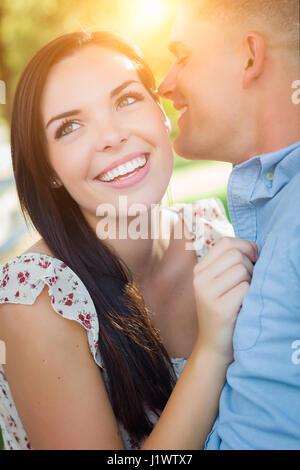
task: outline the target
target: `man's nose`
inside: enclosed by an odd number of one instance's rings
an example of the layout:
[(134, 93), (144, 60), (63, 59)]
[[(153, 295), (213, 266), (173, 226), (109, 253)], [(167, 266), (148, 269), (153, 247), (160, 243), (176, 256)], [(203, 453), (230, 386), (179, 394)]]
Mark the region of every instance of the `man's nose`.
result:
[(172, 66), (167, 75), (160, 85), (158, 89), (158, 92), (161, 97), (167, 99), (172, 99), (172, 97), (176, 89), (176, 75), (173, 67)]

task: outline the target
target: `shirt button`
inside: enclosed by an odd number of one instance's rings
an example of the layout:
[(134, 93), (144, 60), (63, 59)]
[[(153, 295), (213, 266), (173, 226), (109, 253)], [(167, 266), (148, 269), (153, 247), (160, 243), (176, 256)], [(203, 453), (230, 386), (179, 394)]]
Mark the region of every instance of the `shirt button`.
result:
[(267, 173), (266, 177), (267, 181), (273, 181), (274, 177), (274, 173), (272, 172), (268, 172), (270, 173)]

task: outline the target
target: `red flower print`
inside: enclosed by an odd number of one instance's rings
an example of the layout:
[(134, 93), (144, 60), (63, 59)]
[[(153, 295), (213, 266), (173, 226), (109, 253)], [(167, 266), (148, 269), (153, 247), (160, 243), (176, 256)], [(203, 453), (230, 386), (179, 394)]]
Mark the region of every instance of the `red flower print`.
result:
[(69, 294), (68, 293), (68, 297), (71, 299), (73, 299), (73, 293)]
[(17, 291), (15, 295), (15, 297), (19, 297), (19, 291)]
[(21, 283), (25, 282), (25, 277), (23, 273), (19, 273), (18, 275), (18, 279), (19, 283)]
[(12, 426), (16, 427), (16, 425), (15, 421), (12, 416), (9, 416), (9, 422), (10, 426)]
[(43, 265), (41, 262), (37, 265), (45, 269), (47, 269), (50, 265), (51, 263), (47, 261), (45, 261)]
[(3, 279), (3, 281), (1, 285), (0, 286), (0, 287), (4, 287), (6, 286), (9, 279), (10, 279), (8, 275), (7, 273)]
[(65, 303), (66, 306), (70, 306), (74, 303), (70, 300), (67, 300)]
[(85, 317), (83, 314), (79, 314), (78, 317), (81, 322), (82, 322), (83, 326), (84, 326), (88, 329), (91, 329), (92, 328), (90, 322), (91, 315), (89, 314), (88, 313)]
[(61, 265), (62, 268), (66, 268), (68, 266), (64, 263), (62, 264)]
[(130, 447), (133, 449), (139, 450), (139, 446), (138, 442), (137, 442), (132, 439), (130, 441)]

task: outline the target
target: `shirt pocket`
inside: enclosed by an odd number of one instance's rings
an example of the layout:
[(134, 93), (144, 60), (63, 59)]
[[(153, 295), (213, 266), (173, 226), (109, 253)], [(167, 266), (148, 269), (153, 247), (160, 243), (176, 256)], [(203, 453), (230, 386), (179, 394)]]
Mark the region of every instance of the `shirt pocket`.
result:
[[(244, 298), (243, 304), (238, 316), (233, 338), (233, 346), (235, 351), (249, 350), (254, 347), (260, 336), (262, 327), (262, 317), (264, 306), (266, 300), (263, 295), (264, 291), (265, 283), (269, 281), (271, 276), (273, 261), (276, 255), (277, 235), (270, 235), (267, 239), (260, 253), (259, 258), (254, 268), (251, 284), (249, 289)], [(276, 292), (274, 292), (274, 296), (276, 296)]]

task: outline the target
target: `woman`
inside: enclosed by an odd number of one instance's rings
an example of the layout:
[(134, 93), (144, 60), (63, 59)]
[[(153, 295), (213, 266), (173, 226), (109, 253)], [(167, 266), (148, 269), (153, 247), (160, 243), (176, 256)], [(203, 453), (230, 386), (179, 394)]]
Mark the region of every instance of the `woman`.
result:
[[(161, 210), (162, 228), (171, 225), (170, 236), (130, 238), (128, 225), (125, 237), (118, 236), (105, 239), (103, 204), (116, 210), (116, 217), (108, 217), (108, 223), (118, 222), (121, 229), (136, 218), (119, 202), (125, 198), (128, 208), (138, 203), (142, 214), (151, 225), (152, 204), (159, 204), (167, 188), (172, 171), (173, 157), (169, 139), (169, 126), (155, 92), (155, 83), (151, 72), (134, 48), (112, 34), (97, 32), (68, 34), (53, 41), (37, 53), (25, 69), (17, 88), (14, 102), (11, 135), (13, 165), (17, 189), (24, 216), (28, 216), (42, 237), (40, 242), (0, 268), (0, 329), (7, 348), (7, 362), (0, 388), (2, 392), (0, 414), (6, 448), (63, 449), (201, 449), (217, 412), (219, 396), (232, 355), (232, 336), (234, 323), (244, 295), (248, 288), (255, 260), (255, 246), (245, 241), (227, 237), (218, 242), (221, 237), (233, 233), (223, 211), (215, 200), (201, 201), (193, 206), (193, 215), (198, 215), (195, 227), (191, 216), (181, 216), (182, 206)], [(191, 235), (195, 237), (193, 250), (185, 249)], [(184, 236), (178, 239), (174, 236), (178, 229), (184, 228)], [(203, 256), (209, 244), (214, 246)]]

